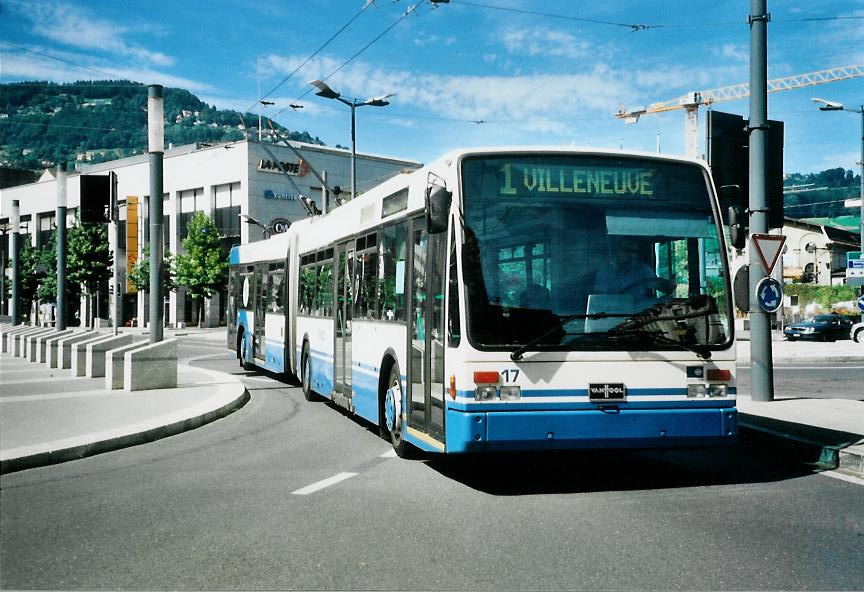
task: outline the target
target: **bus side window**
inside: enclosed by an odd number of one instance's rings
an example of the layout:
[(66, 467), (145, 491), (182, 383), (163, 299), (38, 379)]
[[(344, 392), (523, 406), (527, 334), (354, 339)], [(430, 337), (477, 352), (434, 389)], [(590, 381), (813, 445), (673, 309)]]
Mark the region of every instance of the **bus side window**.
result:
[(402, 222), (384, 229), (381, 236), (381, 256), (378, 263), (381, 267), (378, 273), (381, 284), (379, 296), (380, 318), (386, 321), (406, 321), (405, 279), (407, 244), (407, 226), (406, 222)]
[(461, 330), (458, 285), (457, 256), (456, 241), (454, 224), (451, 228), (450, 239), (449, 268), (448, 277), (448, 345), (453, 348), (457, 348), (461, 341)]
[(355, 276), (355, 282), (358, 286), (356, 298), (354, 318), (369, 319), (376, 318), (377, 282), (377, 262), (378, 256), (376, 251), (367, 251), (363, 253), (356, 255)]
[(280, 314), (284, 312), (283, 297), (283, 283), (284, 273), (281, 269), (276, 271), (272, 271), (270, 277), (268, 304), (268, 312)]
[(314, 316), (323, 317), (333, 317), (333, 264), (332, 260), (321, 265), (319, 269), (318, 282), (315, 300), (315, 309)]
[(300, 292), (299, 314), (304, 315), (311, 315), (315, 299), (315, 292), (318, 279), (317, 276), (318, 268), (314, 265), (307, 265), (301, 268), (299, 276)]

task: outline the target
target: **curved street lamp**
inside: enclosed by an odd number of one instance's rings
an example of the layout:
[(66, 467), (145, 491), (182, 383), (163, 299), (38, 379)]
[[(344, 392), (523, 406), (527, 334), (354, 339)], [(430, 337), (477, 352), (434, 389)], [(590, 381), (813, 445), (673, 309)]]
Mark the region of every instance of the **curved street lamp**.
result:
[(358, 107), (367, 106), (383, 107), (391, 104), (386, 99), (395, 95), (391, 94), (384, 95), (363, 100), (356, 98), (347, 99), (327, 85), (324, 81), (315, 79), (308, 83), (319, 89), (316, 95), (329, 99), (336, 100), (350, 107), (351, 111), (351, 139), (352, 143), (351, 160), (351, 199), (357, 196), (356, 177), (356, 125), (355, 112)]

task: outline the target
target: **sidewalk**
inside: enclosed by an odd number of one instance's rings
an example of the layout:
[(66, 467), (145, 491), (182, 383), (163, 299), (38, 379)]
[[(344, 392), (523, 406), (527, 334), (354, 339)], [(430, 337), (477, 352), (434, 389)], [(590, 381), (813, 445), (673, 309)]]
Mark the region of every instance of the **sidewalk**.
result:
[[(150, 441), (192, 429), (229, 414), (245, 404), (249, 396), (241, 381), (234, 376), (184, 365), (178, 365), (178, 388), (135, 392), (106, 390), (103, 378), (72, 378), (70, 370), (57, 370), (4, 353), (0, 357), (0, 474), (79, 458)], [(771, 402), (752, 402), (749, 393), (739, 393), (737, 403), (741, 428), (766, 432), (813, 446), (823, 459), (821, 464), (864, 479), (864, 400), (864, 387), (860, 400), (808, 398), (808, 393), (787, 393)], [(864, 365), (864, 346), (847, 340), (830, 343), (789, 342), (776, 339), (773, 343), (774, 366), (831, 362)], [(224, 345), (225, 329), (187, 329), (165, 330), (165, 336), (202, 340)], [(750, 366), (750, 343), (743, 340), (737, 343), (739, 365)]]
[[(122, 390), (106, 390), (104, 378), (73, 377), (70, 370), (53, 368), (2, 352), (0, 356), (0, 474), (62, 462), (148, 442), (190, 430), (225, 416), (242, 407), (250, 398), (240, 378), (178, 363), (178, 388), (129, 392)], [(224, 331), (185, 329), (165, 332), (165, 338), (194, 334), (195, 338), (224, 343)], [(3, 326), (4, 336), (9, 327)]]

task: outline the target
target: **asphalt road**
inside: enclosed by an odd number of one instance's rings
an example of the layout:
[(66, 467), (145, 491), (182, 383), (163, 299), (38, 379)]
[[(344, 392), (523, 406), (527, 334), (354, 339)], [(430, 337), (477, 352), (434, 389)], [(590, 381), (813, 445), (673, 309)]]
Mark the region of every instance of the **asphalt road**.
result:
[(864, 510), (862, 485), (819, 475), (805, 449), (763, 436), (744, 435), (735, 447), (702, 451), (524, 455), (447, 461), (429, 458), (409, 461), (394, 458), (375, 430), (326, 403), (307, 403), (298, 389), (260, 373), (241, 373), (232, 358), (215, 344), (188, 339), (180, 353), (207, 367), (245, 374), (252, 398), (244, 408), (221, 420), (171, 438), (82, 460), (3, 476), (0, 492), (0, 588), (58, 589), (561, 590), (617, 590), (864, 589)]
[[(799, 397), (803, 392), (810, 398), (827, 398), (860, 400), (864, 401), (864, 363), (847, 362), (839, 363), (820, 363), (794, 363), (774, 364), (774, 386), (775, 398)], [(737, 381), (739, 393), (751, 393), (751, 376), (750, 367), (746, 360), (738, 363)]]

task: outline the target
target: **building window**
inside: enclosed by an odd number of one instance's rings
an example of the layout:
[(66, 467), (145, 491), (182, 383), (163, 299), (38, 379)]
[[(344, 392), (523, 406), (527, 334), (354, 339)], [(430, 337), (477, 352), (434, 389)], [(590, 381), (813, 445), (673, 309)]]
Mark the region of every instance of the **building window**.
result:
[(37, 238), (37, 246), (41, 248), (50, 244), (51, 238), (55, 231), (56, 226), (55, 221), (56, 219), (55, 214), (50, 214), (46, 215), (39, 216), (39, 230)]
[(240, 230), (240, 219), (241, 207), (239, 201), (240, 182), (215, 186), (215, 223), (220, 234), (224, 237), (239, 237), (241, 233)]
[(188, 231), (188, 226), (195, 212), (199, 210), (207, 212), (209, 209), (209, 203), (205, 204), (203, 198), (203, 187), (179, 192), (178, 197), (180, 201), (180, 214), (178, 227), (179, 231), (179, 240), (181, 241), (187, 237)]

